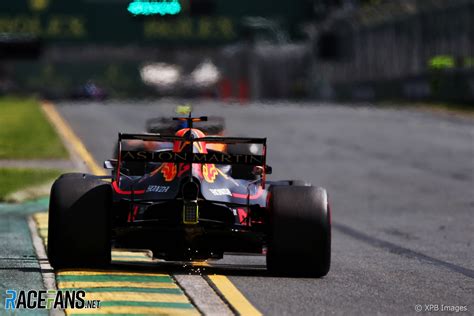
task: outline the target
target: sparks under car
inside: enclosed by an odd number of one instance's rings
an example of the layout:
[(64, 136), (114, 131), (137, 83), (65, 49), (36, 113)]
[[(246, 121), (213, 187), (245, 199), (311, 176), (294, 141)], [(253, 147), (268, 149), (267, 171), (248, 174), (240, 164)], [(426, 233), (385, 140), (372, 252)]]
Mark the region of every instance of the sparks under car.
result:
[[(268, 271), (280, 275), (297, 275), (321, 277), (327, 274), (330, 268), (331, 242), (331, 230), (330, 209), (325, 189), (296, 180), (268, 181), (265, 176), (273, 171), (266, 163), (267, 144), (265, 138), (225, 137), (207, 136), (192, 124), (208, 119), (204, 117), (196, 118), (186, 117), (173, 119), (186, 122), (188, 127), (170, 135), (152, 134), (118, 134), (118, 159), (106, 161), (103, 166), (111, 170), (111, 176), (105, 177), (76, 173), (61, 175), (53, 185), (50, 198), (48, 254), (52, 266), (56, 268), (105, 266), (111, 263), (111, 248), (150, 249), (155, 258), (176, 261), (184, 261), (222, 258), (224, 252), (266, 254)], [(249, 169), (253, 176), (243, 179), (233, 172), (237, 166)], [(235, 153), (235, 149), (243, 145), (254, 145), (253, 155), (246, 152), (241, 154)], [(144, 142), (143, 150), (127, 148), (126, 143), (131, 140)], [(146, 146), (147, 143), (161, 143), (167, 146)], [(145, 148), (162, 148), (150, 150)]]

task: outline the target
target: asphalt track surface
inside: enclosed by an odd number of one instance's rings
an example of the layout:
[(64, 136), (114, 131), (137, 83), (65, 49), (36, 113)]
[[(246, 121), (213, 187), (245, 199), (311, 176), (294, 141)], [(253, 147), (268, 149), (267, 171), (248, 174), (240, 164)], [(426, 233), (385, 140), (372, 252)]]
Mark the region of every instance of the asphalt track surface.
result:
[[(328, 276), (322, 279), (292, 278), (274, 278), (265, 273), (265, 258), (253, 256), (228, 256), (212, 265), (217, 273), (226, 275), (258, 310), (267, 315), (360, 314), (416, 314), (415, 305), (420, 304), (426, 314), (425, 305), (466, 306), (468, 315), (474, 313), (474, 121), (470, 119), (396, 109), (378, 109), (368, 106), (351, 107), (325, 104), (258, 104), (246, 106), (201, 102), (193, 105), (195, 115), (221, 115), (227, 119), (227, 135), (268, 137), (268, 161), (274, 171), (271, 179), (302, 179), (327, 188), (332, 206), (333, 228), (332, 266)], [(100, 161), (111, 157), (118, 132), (143, 132), (145, 120), (152, 117), (172, 116), (177, 102), (169, 100), (152, 102), (60, 103), (57, 108), (96, 159)]]

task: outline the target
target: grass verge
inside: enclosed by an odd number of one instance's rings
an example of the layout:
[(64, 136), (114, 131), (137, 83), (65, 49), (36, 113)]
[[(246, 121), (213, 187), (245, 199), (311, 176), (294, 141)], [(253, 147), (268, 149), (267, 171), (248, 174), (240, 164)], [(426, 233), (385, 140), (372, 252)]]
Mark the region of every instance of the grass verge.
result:
[(61, 141), (57, 135), (54, 129), (49, 123), (43, 114), (37, 101), (33, 99), (24, 99), (5, 97), (0, 99), (0, 159), (48, 159), (53, 158), (57, 159), (69, 157)]
[(11, 168), (0, 168), (0, 201), (4, 201), (5, 197), (10, 194), (28, 187), (39, 185), (52, 181), (59, 176), (62, 172), (61, 170), (49, 169), (33, 169)]

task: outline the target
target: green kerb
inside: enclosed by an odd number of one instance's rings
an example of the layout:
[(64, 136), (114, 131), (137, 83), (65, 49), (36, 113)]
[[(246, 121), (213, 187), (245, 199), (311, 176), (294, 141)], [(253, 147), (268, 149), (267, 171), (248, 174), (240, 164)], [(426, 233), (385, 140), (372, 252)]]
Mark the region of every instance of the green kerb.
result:
[(139, 307), (148, 307), (167, 308), (190, 309), (194, 309), (193, 305), (189, 303), (159, 302), (137, 301), (103, 301), (105, 302), (101, 302), (100, 306), (103, 307), (114, 307), (118, 306)]
[(153, 282), (174, 283), (170, 276), (144, 276), (122, 275), (59, 275), (57, 277), (57, 281), (62, 282), (145, 282)]
[(178, 288), (148, 288), (126, 287), (102, 287), (100, 288), (61, 288), (62, 291), (73, 291), (82, 290), (87, 293), (110, 292), (127, 292), (148, 293), (172, 294), (180, 295), (184, 293)]

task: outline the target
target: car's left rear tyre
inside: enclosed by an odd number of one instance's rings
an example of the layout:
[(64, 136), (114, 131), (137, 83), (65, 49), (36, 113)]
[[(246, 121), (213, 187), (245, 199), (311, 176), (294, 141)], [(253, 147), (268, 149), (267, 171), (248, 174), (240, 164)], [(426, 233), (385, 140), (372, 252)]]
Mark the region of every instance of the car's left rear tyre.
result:
[(48, 255), (51, 265), (55, 268), (86, 267), (96, 267), (108, 265), (111, 260), (110, 214), (112, 194), (111, 185), (97, 178), (86, 174), (69, 175), (59, 177), (52, 186), (50, 198), (48, 233)]

